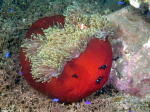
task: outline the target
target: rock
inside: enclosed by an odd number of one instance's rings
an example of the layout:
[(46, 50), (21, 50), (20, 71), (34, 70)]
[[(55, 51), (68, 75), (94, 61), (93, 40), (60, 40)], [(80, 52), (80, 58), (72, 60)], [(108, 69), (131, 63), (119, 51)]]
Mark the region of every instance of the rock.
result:
[(148, 0), (129, 0), (130, 4), (134, 7), (136, 8), (140, 8), (145, 9), (145, 8), (150, 10), (150, 1)]
[(121, 91), (123, 91), (132, 95), (143, 97), (150, 95), (150, 23), (148, 23), (138, 14), (130, 7), (126, 7), (126, 8), (120, 10), (112, 14), (107, 16), (108, 20), (115, 24), (114, 25), (118, 27), (117, 31), (117, 35), (114, 39), (113, 38), (111, 43), (112, 43), (113, 50), (114, 56), (113, 54), (114, 59), (113, 66), (111, 72), (111, 76), (109, 82), (110, 83), (116, 88)]

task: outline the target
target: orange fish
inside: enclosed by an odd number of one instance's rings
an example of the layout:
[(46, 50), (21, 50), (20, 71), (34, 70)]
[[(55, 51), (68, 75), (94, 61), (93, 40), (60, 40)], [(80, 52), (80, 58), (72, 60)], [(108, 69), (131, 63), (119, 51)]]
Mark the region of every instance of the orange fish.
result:
[[(92, 38), (89, 42), (86, 49), (83, 53), (81, 53), (79, 57), (75, 58), (68, 62), (67, 63), (64, 67), (62, 74), (57, 77), (53, 77), (51, 81), (42, 83), (43, 82), (37, 82), (32, 78), (31, 69), (31, 63), (27, 60), (26, 59), (25, 53), (21, 48), (20, 55), (20, 61), (22, 68), (23, 75), (24, 77), (31, 86), (41, 92), (51, 97), (52, 98), (57, 98), (62, 102), (70, 102), (79, 101), (79, 100), (88, 96), (99, 89), (102, 88), (108, 79), (112, 63), (112, 49), (110, 44), (108, 40), (101, 40), (97, 38)], [(26, 38), (31, 38), (31, 34), (43, 34), (42, 28), (43, 29), (45, 29), (58, 23), (64, 25), (65, 21), (65, 17), (61, 15), (56, 15), (54, 16), (42, 18), (35, 22), (30, 28), (26, 35)]]

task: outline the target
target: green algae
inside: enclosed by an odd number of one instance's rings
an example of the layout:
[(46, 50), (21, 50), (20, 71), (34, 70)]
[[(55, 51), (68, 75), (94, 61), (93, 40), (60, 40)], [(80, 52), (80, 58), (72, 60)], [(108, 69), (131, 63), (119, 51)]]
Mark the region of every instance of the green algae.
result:
[(0, 51), (4, 50), (3, 49), (4, 43), (5, 41), (3, 37), (0, 37)]

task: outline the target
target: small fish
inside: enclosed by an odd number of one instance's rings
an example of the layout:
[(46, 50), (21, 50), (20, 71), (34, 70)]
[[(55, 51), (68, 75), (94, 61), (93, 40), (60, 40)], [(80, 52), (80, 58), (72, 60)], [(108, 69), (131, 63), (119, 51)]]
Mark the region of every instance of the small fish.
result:
[(85, 104), (91, 104), (91, 102), (89, 101), (85, 101)]
[(18, 73), (19, 75), (23, 75), (23, 72), (19, 71)]
[(147, 15), (150, 16), (150, 11), (149, 12), (148, 10)]
[(107, 67), (107, 65), (103, 65), (98, 68), (99, 69), (104, 69), (104, 71)]
[(82, 30), (87, 28), (87, 26), (82, 23), (83, 24), (79, 25), (80, 29)]
[(58, 102), (60, 100), (57, 98), (52, 99), (53, 102)]
[(10, 52), (6, 52), (5, 56), (3, 57), (7, 58), (11, 57), (11, 53)]
[(101, 77), (97, 77), (99, 78), (96, 80), (97, 85), (98, 84), (103, 80), (103, 77), (99, 76)]
[(118, 1), (117, 4), (120, 5), (124, 5), (127, 4), (123, 1)]
[(14, 9), (10, 8), (8, 10), (9, 13), (13, 13), (14, 11)]

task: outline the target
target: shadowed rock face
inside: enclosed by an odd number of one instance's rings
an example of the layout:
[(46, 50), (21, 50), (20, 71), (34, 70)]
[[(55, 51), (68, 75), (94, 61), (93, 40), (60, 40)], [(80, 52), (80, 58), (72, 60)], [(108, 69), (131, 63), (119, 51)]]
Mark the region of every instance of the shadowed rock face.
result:
[(126, 8), (121, 10), (115, 13), (108, 16), (108, 19), (114, 23), (118, 28), (117, 34), (116, 38), (112, 39), (112, 41), (114, 60), (112, 69), (111, 73), (110, 82), (112, 84), (119, 90), (121, 90), (131, 94), (134, 95), (144, 97), (142, 96), (150, 95), (150, 24), (145, 21), (128, 7)]

